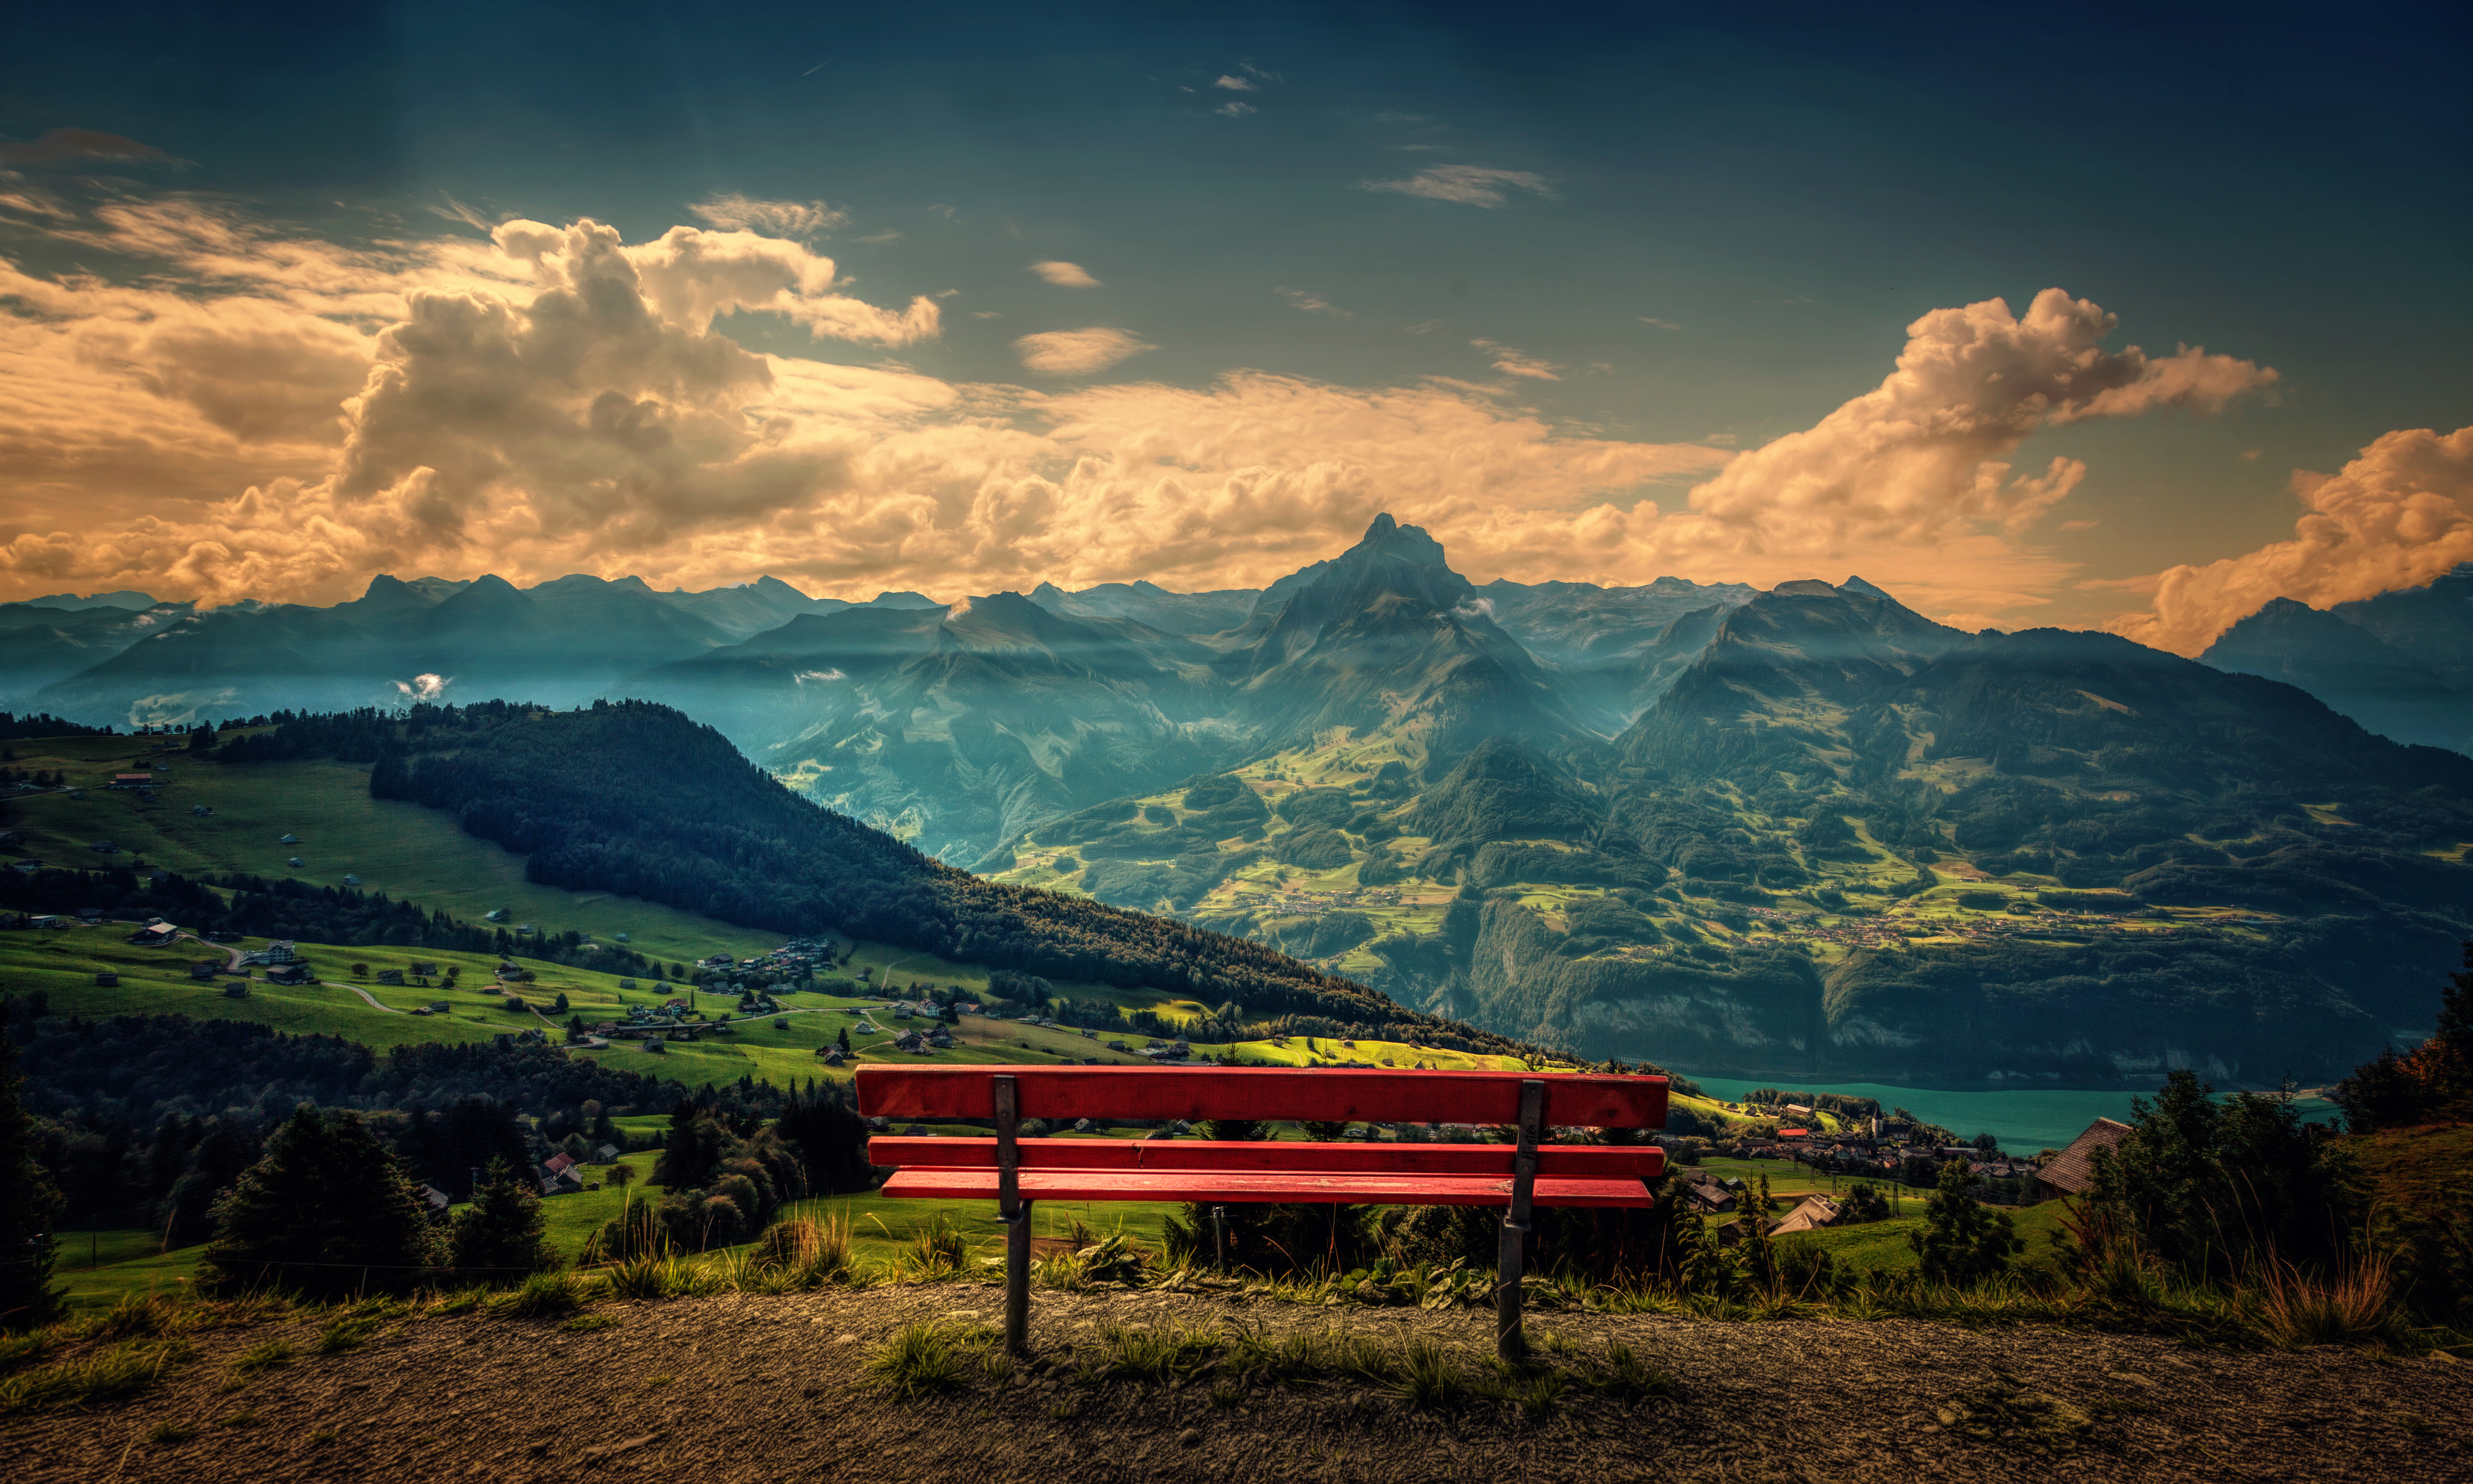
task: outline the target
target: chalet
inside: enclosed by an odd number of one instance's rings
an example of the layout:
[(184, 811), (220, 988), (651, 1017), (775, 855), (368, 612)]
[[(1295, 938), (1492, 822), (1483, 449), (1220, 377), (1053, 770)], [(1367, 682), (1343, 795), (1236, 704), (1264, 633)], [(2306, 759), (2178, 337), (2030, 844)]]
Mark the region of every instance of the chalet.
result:
[(570, 1170), (552, 1171), (543, 1165), (540, 1182), (540, 1191), (544, 1197), (582, 1192), (585, 1183)]
[(376, 972), (376, 982), (382, 986), (402, 986), (405, 981), (404, 972), (396, 969), (381, 969)]
[(278, 844), (287, 845), (296, 845), (300, 843), (300, 837), (291, 833), (287, 833), (279, 837)]
[(150, 772), (138, 773), (115, 773), (110, 783), (106, 786), (109, 789), (152, 788), (156, 782), (154, 775)]
[(2116, 1148), (2133, 1132), (2131, 1125), (2101, 1116), (2036, 1174), (2032, 1191), (2038, 1202), (2081, 1194), (2093, 1185), (2095, 1177), (2095, 1160), (2100, 1151)]
[(446, 1193), (427, 1185), (420, 1186), (420, 1196), (433, 1211), (444, 1212), (452, 1203), (450, 1198)]
[(637, 989), (637, 982), (632, 978), (620, 978), (617, 987), (624, 992)]
[(362, 885), (362, 879), (355, 874), (347, 874), (342, 879), (342, 884), (348, 887), (358, 887)]
[(447, 1014), (451, 1009), (451, 1003), (444, 1000), (431, 1002), (428, 1008), (433, 1014)]
[(291, 963), (297, 958), (296, 945), (291, 940), (274, 940), (265, 948), (243, 956), (241, 962), (244, 966), (252, 965), (281, 965)]
[(296, 855), (287, 858), (286, 865), (291, 868), (302, 868), (305, 863), (303, 859)]
[(827, 1065), (835, 1066), (843, 1065), (846, 1057), (838, 1045), (828, 1045), (821, 1048), (818, 1054)]
[(416, 976), (435, 976), (438, 970), (437, 966), (434, 962), (415, 961), (409, 967), (409, 972)]
[(94, 974), (94, 985), (101, 987), (115, 987), (119, 982), (118, 976), (115, 972), (105, 971)]
[(217, 976), (223, 966), (219, 961), (199, 961), (191, 964), (189, 968), (189, 975), (192, 980), (200, 981), (210, 980)]
[(150, 924), (130, 935), (128, 942), (142, 946), (161, 946), (176, 941), (180, 931), (171, 923), (158, 922)]
[(1807, 1196), (1791, 1210), (1769, 1230), (1772, 1236), (1821, 1229), (1836, 1222), (1839, 1214), (1838, 1203), (1817, 1194)]
[(42, 914), (34, 916), (29, 919), (29, 925), (34, 928), (42, 929), (62, 929), (68, 925), (67, 920), (58, 915)]
[(268, 983), (285, 985), (298, 985), (312, 982), (314, 976), (306, 963), (291, 962), (270, 969), (267, 977)]
[(545, 1171), (552, 1174), (563, 1174), (574, 1167), (577, 1161), (571, 1155), (562, 1152), (553, 1156), (544, 1165)]
[(118, 848), (115, 842), (108, 839), (102, 839), (91, 842), (89, 849), (95, 852), (109, 854), (118, 852)]
[(619, 1159), (623, 1152), (613, 1144), (604, 1142), (593, 1151), (592, 1158), (596, 1162), (605, 1163), (612, 1162)]

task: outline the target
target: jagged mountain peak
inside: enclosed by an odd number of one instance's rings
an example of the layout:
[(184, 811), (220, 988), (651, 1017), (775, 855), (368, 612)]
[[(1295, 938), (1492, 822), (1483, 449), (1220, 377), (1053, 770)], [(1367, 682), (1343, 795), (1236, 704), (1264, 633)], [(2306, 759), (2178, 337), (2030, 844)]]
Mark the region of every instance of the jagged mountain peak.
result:
[(1444, 546), (1421, 527), (1400, 525), (1386, 513), (1377, 515), (1358, 543), (1336, 560), (1342, 563), (1363, 557), (1378, 556), (1388, 557), (1421, 565), (1449, 569)]

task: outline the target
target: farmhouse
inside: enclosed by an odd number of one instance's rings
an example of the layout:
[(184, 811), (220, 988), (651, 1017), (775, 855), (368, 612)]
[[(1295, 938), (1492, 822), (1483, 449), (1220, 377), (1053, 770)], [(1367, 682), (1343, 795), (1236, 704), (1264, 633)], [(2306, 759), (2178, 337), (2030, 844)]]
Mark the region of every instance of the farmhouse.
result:
[(115, 773), (108, 789), (150, 788), (155, 785), (155, 778), (151, 772), (136, 773)]
[(299, 985), (312, 982), (314, 976), (306, 963), (291, 962), (270, 969), (267, 977), (268, 983), (285, 985)]
[(2037, 1173), (2033, 1194), (2039, 1202), (2081, 1193), (2093, 1185), (2095, 1174), (2094, 1162), (2098, 1151), (2117, 1147), (2132, 1131), (2130, 1125), (2101, 1116)]

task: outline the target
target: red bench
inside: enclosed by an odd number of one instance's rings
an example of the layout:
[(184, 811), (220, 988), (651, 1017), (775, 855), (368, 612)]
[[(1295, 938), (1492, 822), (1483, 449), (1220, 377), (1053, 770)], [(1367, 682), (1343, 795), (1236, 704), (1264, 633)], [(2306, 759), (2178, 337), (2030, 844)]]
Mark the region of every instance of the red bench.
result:
[[(1351, 1069), (946, 1066), (915, 1067), (869, 1065), (856, 1071), (859, 1112), (892, 1120), (992, 1120), (994, 1138), (878, 1137), (870, 1140), (871, 1163), (896, 1169), (882, 1192), (896, 1198), (994, 1198), (1006, 1230), (1006, 1345), (1016, 1352), (1026, 1349), (1030, 1208), (1037, 1199), (1503, 1206), (1497, 1291), (1499, 1350), (1508, 1358), (1524, 1353), (1519, 1285), (1532, 1206), (1645, 1208), (1651, 1204), (1645, 1183), (1664, 1174), (1663, 1152), (1653, 1146), (1539, 1146), (1549, 1125), (1658, 1129), (1665, 1121), (1669, 1087), (1664, 1077)], [(1086, 1118), (1101, 1123), (1184, 1119), (1437, 1122), (1514, 1126), (1518, 1141), (1509, 1145), (1020, 1138), (1020, 1120)]]

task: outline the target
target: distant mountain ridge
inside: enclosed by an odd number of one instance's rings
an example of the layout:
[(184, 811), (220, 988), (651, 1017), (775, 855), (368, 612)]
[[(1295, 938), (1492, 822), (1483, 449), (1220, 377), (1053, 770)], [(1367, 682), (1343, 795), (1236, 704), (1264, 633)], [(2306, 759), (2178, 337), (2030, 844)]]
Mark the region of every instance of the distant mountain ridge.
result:
[(2195, 662), (2101, 633), (1967, 633), (1926, 619), (1861, 577), (1752, 587), (1665, 579), (1639, 587), (1468, 582), (1428, 533), (1383, 515), (1350, 548), (1261, 588), (1181, 595), (1142, 583), (934, 600), (890, 592), (864, 606), (805, 598), (785, 584), (664, 595), (636, 581), (383, 583), (335, 609), (78, 610), (0, 607), (40, 666), (110, 651), (27, 697), (43, 710), (118, 721), (149, 706), (216, 715), (507, 693), (561, 707), (627, 697), (669, 705), (712, 727), (783, 784), (951, 866), (1188, 922), (1284, 949), (1428, 1012), (1585, 1052), (1760, 1076), (2121, 1083), (2193, 1065), (2224, 1083), (2340, 1073), (2430, 1016), (2430, 987), (2473, 921), (2473, 757), (2439, 747), (2462, 676), (2473, 571), (2326, 613), (2272, 604)]
[(2199, 658), (2220, 669), (2265, 676), (2302, 687), (2365, 727), (2400, 741), (2437, 746), (2473, 754), (2473, 563), (2463, 563), (2428, 585), (2317, 610), (2291, 599), (2275, 598), (2221, 634)]

